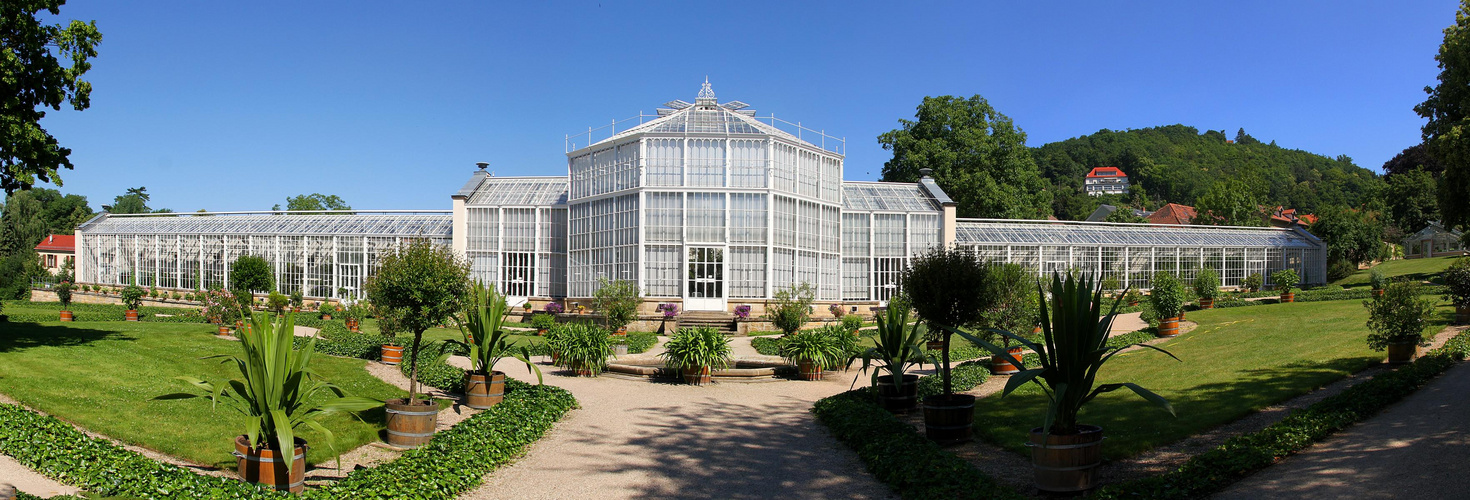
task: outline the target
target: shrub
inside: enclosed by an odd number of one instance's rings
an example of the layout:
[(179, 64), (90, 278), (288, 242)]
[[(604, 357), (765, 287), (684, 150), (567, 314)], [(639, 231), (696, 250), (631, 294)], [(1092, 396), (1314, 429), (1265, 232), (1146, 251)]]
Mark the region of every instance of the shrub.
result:
[(615, 331), (623, 328), (637, 318), (637, 311), (642, 302), (636, 282), (624, 280), (618, 280), (610, 282), (603, 278), (594, 294), (593, 307), (604, 316), (607, 329)]
[(1107, 275), (1102, 279), (1101, 288), (1105, 291), (1118, 291), (1123, 290), (1123, 286), (1119, 279), (1114, 275)]
[(1381, 297), (1362, 302), (1369, 312), (1367, 326), (1370, 330), (1367, 340), (1369, 347), (1377, 351), (1383, 351), (1390, 344), (1413, 342), (1419, 345), (1429, 345), (1425, 334), (1434, 313), (1434, 306), (1431, 301), (1420, 297), (1419, 284), (1407, 281), (1401, 281), (1389, 285)]
[(1451, 302), (1458, 308), (1465, 308), (1470, 307), (1470, 259), (1464, 258), (1459, 258), (1443, 272), (1441, 276), (1446, 288), (1444, 299)]
[(1197, 272), (1192, 287), (1197, 297), (1204, 298), (1213, 299), (1217, 297), (1219, 292), (1220, 283), (1218, 275), (1214, 269), (1209, 267), (1204, 267)]
[(1348, 277), (1357, 271), (1357, 265), (1347, 260), (1337, 259), (1329, 262), (1327, 268), (1327, 281), (1337, 281)]
[(1300, 277), (1294, 269), (1287, 268), (1271, 273), (1271, 280), (1275, 290), (1282, 294), (1289, 293), (1293, 289), (1299, 285)]
[(787, 335), (794, 333), (809, 321), (811, 305), (814, 300), (815, 291), (809, 283), (804, 282), (777, 291), (773, 299), (767, 303), (766, 318), (778, 329)]
[(861, 329), (863, 322), (862, 318), (855, 314), (843, 316), (841, 320), (841, 324), (843, 328), (850, 332), (856, 332)]
[(1151, 282), (1152, 287), (1149, 298), (1152, 309), (1160, 318), (1176, 318), (1183, 312), (1184, 292), (1182, 283), (1170, 273), (1160, 272), (1153, 276)]
[(1251, 273), (1242, 280), (1241, 286), (1247, 290), (1253, 292), (1261, 290), (1264, 283), (1264, 279), (1260, 273)]
[(136, 285), (129, 285), (120, 292), (120, 297), (126, 307), (130, 310), (137, 310), (141, 305), (142, 299), (145, 293), (143, 289)]
[(289, 300), (292, 307), (299, 309), (303, 307), (304, 298), (301, 291), (297, 290), (292, 292), (289, 296)]
[(279, 312), (283, 311), (289, 302), (289, 298), (287, 296), (276, 291), (271, 291), (268, 295), (266, 299), (267, 306), (269, 310)]
[(233, 290), (241, 290), (252, 293), (264, 292), (275, 289), (274, 274), (269, 263), (262, 257), (251, 255), (245, 255), (237, 258), (231, 265), (229, 277), (229, 288)]
[(1130, 305), (1141, 303), (1144, 297), (1140, 291), (1136, 289), (1130, 289), (1122, 296), (1122, 301)]
[(59, 303), (63, 309), (67, 307), (71, 304), (73, 298), (72, 293), (74, 286), (69, 280), (63, 280), (54, 287), (53, 289), (58, 298)]
[(533, 314), (531, 321), (532, 327), (538, 330), (548, 330), (556, 325), (556, 320), (550, 313)]
[(1390, 282), (1380, 268), (1375, 267), (1370, 270), (1369, 276), (1370, 280), (1370, 285), (1373, 290), (1380, 290), (1385, 289)]

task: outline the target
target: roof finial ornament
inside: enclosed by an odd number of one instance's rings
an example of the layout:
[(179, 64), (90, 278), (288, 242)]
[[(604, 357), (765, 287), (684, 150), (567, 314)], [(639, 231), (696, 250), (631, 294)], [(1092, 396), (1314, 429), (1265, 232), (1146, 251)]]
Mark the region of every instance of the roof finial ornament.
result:
[(710, 84), (707, 76), (697, 96), (696, 105), (707, 106), (715, 106), (717, 102), (715, 95)]

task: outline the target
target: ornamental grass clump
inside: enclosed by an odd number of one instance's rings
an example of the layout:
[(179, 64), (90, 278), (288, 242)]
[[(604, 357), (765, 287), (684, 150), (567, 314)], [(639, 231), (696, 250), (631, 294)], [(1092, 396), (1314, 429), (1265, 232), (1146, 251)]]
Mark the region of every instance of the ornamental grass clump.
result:
[(222, 402), (247, 417), (245, 435), (252, 448), (281, 451), (294, 449), (297, 428), (305, 426), (321, 433), (330, 449), (335, 438), (331, 430), (320, 424), (320, 419), (333, 413), (364, 411), (381, 406), (384, 402), (362, 397), (347, 397), (339, 387), (321, 379), (309, 366), (314, 353), (317, 337), (313, 338), (298, 350), (293, 350), (294, 332), (294, 315), (286, 315), (274, 320), (268, 314), (255, 314), (252, 318), (252, 328), (239, 332), (241, 355), (210, 355), (202, 359), (226, 358), (221, 363), (232, 363), (237, 367), (240, 377), (218, 384), (187, 376), (175, 377), (189, 384), (195, 391), (169, 394), (153, 398), (159, 400), (207, 398), (216, 405)]
[(1376, 351), (1382, 351), (1394, 344), (1413, 344), (1421, 346), (1429, 346), (1429, 339), (1426, 333), (1434, 313), (1434, 305), (1430, 300), (1420, 297), (1421, 286), (1417, 283), (1409, 281), (1398, 281), (1388, 285), (1382, 297), (1362, 302), (1369, 313), (1367, 324), (1370, 332), (1367, 338), (1368, 347)]
[(830, 326), (817, 329), (798, 332), (785, 338), (780, 350), (782, 356), (796, 363), (813, 363), (826, 370), (845, 365), (849, 357), (848, 349), (850, 344), (856, 345), (850, 339), (854, 338), (849, 332), (839, 326)]
[(665, 360), (667, 367), (678, 370), (695, 369), (706, 367), (721, 369), (728, 367), (728, 358), (731, 352), (730, 339), (715, 329), (707, 327), (678, 329), (671, 339), (665, 343), (665, 351), (659, 355)]
[(584, 321), (562, 325), (556, 339), (561, 364), (579, 375), (596, 376), (605, 370), (608, 358), (614, 356), (613, 345), (610, 332)]

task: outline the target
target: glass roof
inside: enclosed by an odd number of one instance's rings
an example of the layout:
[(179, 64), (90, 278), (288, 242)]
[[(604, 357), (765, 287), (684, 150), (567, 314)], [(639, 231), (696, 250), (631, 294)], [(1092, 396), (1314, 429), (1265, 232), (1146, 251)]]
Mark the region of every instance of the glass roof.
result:
[(932, 212), (941, 210), (939, 203), (917, 183), (849, 182), (843, 182), (843, 195), (844, 211), (892, 211), (915, 212)]
[(132, 216), (102, 215), (78, 229), (85, 234), (182, 234), (309, 235), (415, 236), (435, 238), (449, 238), (452, 230), (452, 215), (448, 213), (381, 213), (361, 212), (350, 214), (287, 214), (267, 212), (221, 213), (216, 214), (186, 213), (162, 215)]
[(956, 243), (962, 245), (1042, 244), (1095, 246), (1212, 246), (1317, 248), (1322, 245), (1319, 241), (1290, 229), (1274, 228), (1248, 228), (1108, 223), (1093, 223), (1085, 224), (1051, 221), (958, 220), (957, 225)]
[(567, 201), (568, 181), (567, 177), (485, 177), (473, 194), (469, 198), (466, 204), (480, 206), (538, 206), (565, 205)]
[(620, 139), (627, 136), (646, 133), (665, 134), (724, 134), (767, 135), (776, 136), (803, 143), (807, 142), (791, 134), (773, 126), (759, 121), (743, 112), (732, 110), (719, 106), (694, 106), (675, 111), (670, 114), (619, 133), (598, 143), (599, 144)]

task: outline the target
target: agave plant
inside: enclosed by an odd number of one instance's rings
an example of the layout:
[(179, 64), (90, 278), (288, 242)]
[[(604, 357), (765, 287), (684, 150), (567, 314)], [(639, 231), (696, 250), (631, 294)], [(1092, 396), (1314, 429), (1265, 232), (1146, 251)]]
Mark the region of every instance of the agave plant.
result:
[(659, 355), (664, 358), (668, 367), (681, 370), (688, 368), (698, 368), (706, 366), (721, 369), (726, 368), (731, 350), (730, 340), (717, 330), (707, 327), (679, 329), (671, 339), (665, 343), (665, 351)]
[(465, 341), (451, 340), (444, 346), (457, 345), (468, 350), (473, 372), (489, 376), (497, 363), (508, 355), (526, 365), (529, 371), (537, 375), (538, 382), (542, 382), (542, 373), (530, 360), (529, 348), (507, 340), (508, 334), (501, 328), (509, 309), (505, 296), (498, 293), (493, 286), (488, 286), (478, 280), (470, 286), (464, 310), (456, 319)]
[(1035, 343), (1016, 333), (995, 329), (990, 332), (1015, 340), (1035, 352), (1039, 356), (1040, 367), (1026, 369), (1020, 356), (1013, 356), (1003, 348), (973, 334), (955, 329), (951, 331), (984, 347), (1022, 370), (1008, 380), (1003, 393), (1003, 397), (1028, 382), (1036, 382), (1050, 400), (1043, 428), (1050, 434), (1075, 434), (1078, 430), (1077, 415), (1081, 408), (1101, 394), (1125, 388), (1175, 414), (1167, 400), (1140, 386), (1128, 382), (1094, 385), (1098, 370), (1118, 352), (1133, 346), (1141, 346), (1159, 351), (1177, 360), (1175, 356), (1164, 349), (1141, 343), (1111, 348), (1107, 346), (1110, 328), (1119, 304), (1115, 299), (1109, 312), (1104, 317), (1102, 291), (1091, 277), (1054, 274), (1050, 288), (1049, 308), (1046, 291), (1039, 289), (1043, 337), (1043, 344)]
[(883, 314), (874, 316), (877, 322), (877, 333), (873, 337), (875, 345), (857, 357), (863, 360), (862, 372), (867, 372), (875, 360), (882, 362), (881, 370), (873, 370), (871, 374), (871, 385), (877, 387), (880, 373), (886, 372), (896, 384), (904, 380), (905, 372), (914, 365), (922, 367), (925, 361), (933, 362), (932, 357), (921, 348), (926, 333), (918, 321), (909, 326), (910, 313), (909, 306), (901, 300), (893, 300)]
[(786, 337), (780, 349), (781, 355), (795, 362), (811, 362), (817, 364), (825, 368), (840, 366), (847, 361), (847, 352), (844, 345), (844, 338), (853, 339), (852, 335), (839, 326), (798, 332)]
[(333, 433), (318, 422), (322, 418), (333, 413), (363, 411), (383, 405), (382, 401), (361, 397), (347, 397), (340, 388), (319, 378), (309, 367), (316, 341), (315, 336), (299, 350), (293, 350), (294, 313), (273, 321), (268, 313), (255, 313), (252, 318), (252, 328), (239, 332), (242, 355), (214, 355), (202, 359), (225, 358), (222, 363), (235, 363), (241, 376), (222, 384), (216, 384), (192, 377), (182, 376), (177, 378), (189, 384), (197, 392), (168, 394), (153, 399), (209, 398), (216, 408), (221, 401), (249, 418), (245, 433), (252, 447), (288, 451), (293, 449), (296, 430), (303, 425), (315, 430), (326, 437), (329, 450), (334, 437)]

